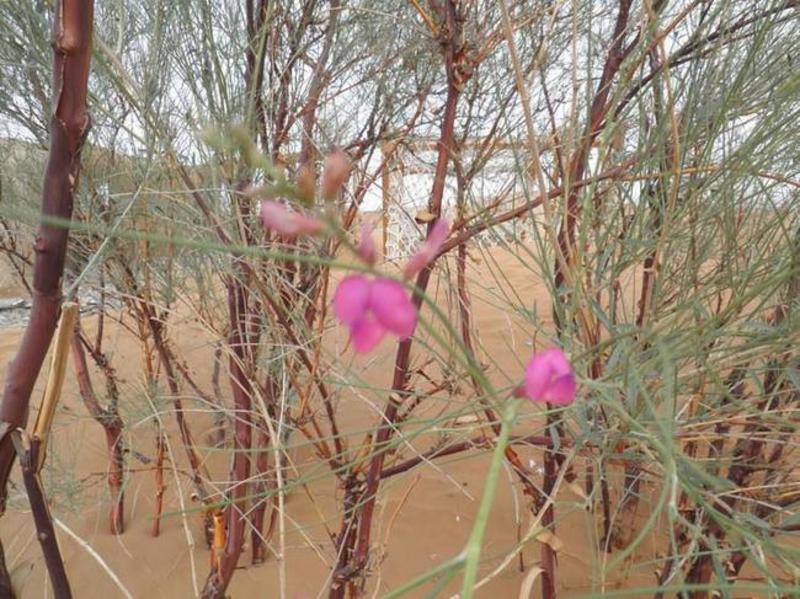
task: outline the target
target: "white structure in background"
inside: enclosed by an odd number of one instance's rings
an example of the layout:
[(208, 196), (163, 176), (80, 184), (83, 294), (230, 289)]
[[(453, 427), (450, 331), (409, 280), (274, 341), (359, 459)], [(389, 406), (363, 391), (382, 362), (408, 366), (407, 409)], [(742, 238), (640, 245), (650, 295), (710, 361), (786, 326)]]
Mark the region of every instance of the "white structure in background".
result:
[[(398, 148), (382, 179), (382, 213), (385, 257), (390, 260), (400, 261), (409, 256), (424, 238), (425, 228), (415, 217), (426, 214), (433, 181), (437, 156), (436, 141), (414, 140)], [(474, 221), (479, 223), (481, 208), (493, 207), (491, 214), (495, 215), (522, 205), (529, 197), (523, 180), (524, 158), (518, 144), (507, 144), (493, 150), (491, 158), (478, 170), (479, 174), (472, 179), (465, 192), (465, 212), (467, 216), (476, 215)], [(473, 241), (484, 244), (493, 244), (499, 241), (524, 238), (534, 232), (536, 215), (522, 219), (515, 219), (478, 234)], [(448, 169), (443, 200), (443, 214), (452, 221), (456, 219), (457, 182), (452, 166)], [(462, 151), (464, 167), (469, 168), (477, 153), (475, 142)]]

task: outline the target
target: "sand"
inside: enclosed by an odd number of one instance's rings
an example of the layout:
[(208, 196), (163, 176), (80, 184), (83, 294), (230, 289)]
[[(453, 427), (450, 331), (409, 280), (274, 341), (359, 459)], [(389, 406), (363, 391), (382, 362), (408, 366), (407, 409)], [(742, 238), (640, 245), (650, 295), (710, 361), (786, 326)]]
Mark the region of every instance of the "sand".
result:
[[(127, 486), (126, 531), (120, 537), (109, 534), (107, 522), (108, 496), (105, 485), (106, 450), (102, 428), (90, 418), (77, 393), (74, 377), (68, 374), (44, 481), (51, 495), (53, 513), (106, 563), (133, 597), (191, 597), (209, 569), (209, 552), (205, 549), (200, 519), (186, 476), (168, 472), (162, 531), (158, 539), (151, 536), (155, 484), (150, 466), (129, 457)], [(368, 581), (369, 596), (379, 596), (461, 551), (470, 532), (490, 459), (486, 452), (471, 452), (422, 466), (383, 483), (373, 530), (373, 560)], [(496, 384), (507, 384), (509, 374), (519, 373), (531, 350), (532, 327), (519, 311), (535, 307), (545, 330), (550, 326), (548, 293), (529, 265), (496, 248), (470, 264), (475, 323), (480, 335), (482, 358), (491, 364), (489, 374)], [(325, 595), (330, 567), (335, 558), (329, 533), (339, 531), (342, 490), (307, 447), (293, 451), (298, 470), (311, 481), (306, 490), (296, 488), (287, 497), (285, 525), (285, 577), (288, 598)], [(594, 524), (578, 494), (565, 487), (561, 494), (558, 520), (560, 597), (574, 597), (604, 588), (654, 585), (653, 565), (635, 566), (653, 555), (656, 539), (646, 540), (636, 555), (615, 570), (614, 580), (600, 580), (600, 556), (592, 552)], [(122, 379), (129, 446), (147, 457), (154, 455), (153, 414), (142, 385), (140, 349), (126, 328), (108, 321), (106, 346)], [(48, 583), (20, 484), (15, 485), (7, 514), (0, 521), (0, 529), (12, 577), (22, 597), (48, 597)], [(516, 543), (517, 535), (528, 527), (531, 518), (518, 485), (512, 485), (510, 472), (502, 473), (484, 546), (481, 576), (488, 574)], [(88, 550), (60, 530), (59, 539), (75, 597), (120, 597), (124, 595)], [(210, 392), (211, 348), (207, 334), (181, 307), (170, 326), (172, 336), (200, 384)], [(279, 597), (280, 562), (271, 554), (265, 564), (250, 566), (249, 541), (229, 590), (231, 597)], [(354, 389), (343, 394), (339, 408), (351, 447), (362, 440), (364, 429), (376, 421), (375, 409), (383, 407), (384, 392)], [(371, 384), (384, 388), (388, 385), (394, 346), (387, 340), (369, 362), (352, 358), (341, 330), (334, 329), (325, 344)], [(525, 546), (520, 556), (477, 593), (477, 597), (517, 597), (524, 580), (539, 559), (539, 544), (534, 540)], [(157, 406), (170, 435), (171, 450), (178, 466), (184, 469), (186, 461), (177, 437), (170, 403)], [(223, 482), (227, 474), (227, 454), (202, 446), (211, 471)], [(0, 331), (0, 358), (9, 360), (18, 344), (20, 328)], [(210, 419), (201, 414), (192, 417), (196, 436), (202, 440)], [(517, 430), (541, 431), (541, 415), (525, 418)], [(524, 448), (520, 453), (536, 470), (541, 464), (541, 452)], [(519, 312), (498, 309), (500, 295), (517, 307)], [(443, 595), (450, 596), (461, 584), (458, 576)], [(84, 328), (93, 333), (96, 317), (84, 319)], [(438, 298), (444, 303), (447, 285), (438, 284)], [(465, 430), (454, 435), (470, 435), (470, 418), (463, 418)], [(421, 414), (430, 414), (442, 407), (434, 402)], [(460, 381), (461, 392), (469, 392), (468, 382)], [(95, 375), (95, 387), (101, 387), (102, 379)], [(277, 551), (279, 536), (271, 540)], [(408, 596), (424, 596), (420, 589)], [(41, 398), (41, 383), (34, 397)], [(532, 596), (540, 596), (537, 584)]]

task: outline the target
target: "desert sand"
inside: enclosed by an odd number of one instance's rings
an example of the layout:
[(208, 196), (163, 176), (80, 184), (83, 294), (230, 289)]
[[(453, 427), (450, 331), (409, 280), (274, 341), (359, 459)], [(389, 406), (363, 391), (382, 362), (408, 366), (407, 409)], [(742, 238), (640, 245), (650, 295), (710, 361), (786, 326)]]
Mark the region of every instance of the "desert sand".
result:
[[(168, 472), (161, 536), (151, 537), (155, 484), (151, 466), (128, 455), (126, 530), (120, 537), (109, 534), (107, 525), (108, 495), (105, 484), (106, 450), (102, 428), (90, 418), (79, 397), (74, 378), (68, 374), (44, 480), (55, 517), (85, 542), (116, 574), (132, 596), (154, 598), (191, 597), (204, 580), (209, 568), (209, 551), (205, 548), (198, 506), (191, 502), (189, 481), (184, 474)], [(375, 520), (372, 566), (368, 582), (370, 596), (379, 596), (459, 552), (470, 533), (490, 458), (486, 449), (438, 460), (435, 465), (422, 465), (383, 484)], [(546, 330), (550, 325), (548, 292), (526, 264), (498, 248), (469, 264), (475, 324), (482, 344), (481, 354), (494, 362), (488, 374), (501, 385), (509, 373), (520, 372), (532, 349), (532, 331), (523, 318), (498, 308), (497, 294), (520, 298), (529, 310), (534, 304)], [(287, 597), (313, 597), (326, 594), (326, 581), (335, 557), (330, 535), (339, 529), (342, 490), (309, 448), (300, 447), (292, 452), (298, 471), (311, 480), (306, 489), (296, 488), (287, 497), (285, 525)], [(574, 597), (615, 587), (653, 586), (653, 564), (646, 565), (657, 545), (646, 541), (611, 580), (600, 580), (600, 557), (591, 550), (594, 524), (578, 495), (566, 490), (561, 493), (557, 535), (562, 545), (558, 555), (560, 597)], [(107, 321), (107, 343), (122, 382), (128, 446), (144, 456), (154, 456), (153, 409), (148, 407), (142, 381), (139, 348), (123, 326)], [(10, 506), (0, 525), (8, 563), (21, 597), (46, 597), (51, 592), (17, 473)], [(505, 556), (531, 521), (525, 499), (507, 470), (499, 485), (483, 550), (482, 576), (488, 573)], [(124, 597), (87, 549), (59, 529), (59, 541), (76, 597)], [(212, 350), (207, 335), (187, 311), (179, 309), (170, 324), (171, 335), (198, 381), (209, 386)], [(271, 553), (264, 564), (251, 566), (247, 545), (228, 593), (233, 597), (279, 597), (279, 563)], [(343, 391), (339, 411), (354, 446), (376, 417), (375, 407), (383, 407), (380, 392)], [(525, 576), (539, 559), (539, 543), (531, 541), (511, 564), (477, 593), (478, 597), (518, 597)], [(386, 340), (370, 363), (352, 359), (352, 366), (370, 383), (385, 389), (389, 384), (394, 345)], [(169, 402), (156, 407), (170, 435), (170, 450), (179, 469), (186, 467)], [(211, 471), (223, 481), (227, 475), (227, 454), (200, 443)], [(5, 363), (13, 356), (22, 329), (12, 328), (0, 331), (0, 356)], [(335, 326), (326, 345), (349, 361), (344, 333)], [(522, 419), (517, 430), (541, 431), (541, 411)], [(210, 419), (198, 413), (192, 417), (197, 438), (204, 441)], [(541, 451), (524, 448), (519, 451), (535, 470), (541, 462)], [(442, 278), (434, 287), (441, 300), (447, 293)], [(93, 334), (96, 317), (84, 318), (84, 327)], [(458, 576), (443, 596), (455, 594), (461, 582)], [(3, 287), (7, 295), (20, 292), (10, 283)], [(40, 398), (44, 375), (33, 398)], [(224, 393), (230, 391), (223, 377)], [(540, 596), (537, 584), (532, 596)], [(277, 548), (277, 534), (271, 542)], [(424, 596), (420, 590), (410, 596)]]

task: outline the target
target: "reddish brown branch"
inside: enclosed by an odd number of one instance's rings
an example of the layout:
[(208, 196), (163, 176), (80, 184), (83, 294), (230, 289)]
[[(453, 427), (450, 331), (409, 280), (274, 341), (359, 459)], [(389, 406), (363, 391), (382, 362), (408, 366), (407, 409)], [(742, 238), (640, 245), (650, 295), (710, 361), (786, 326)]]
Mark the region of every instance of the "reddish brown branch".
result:
[[(386, 468), (381, 473), (381, 479), (388, 478), (408, 471), (421, 464), (434, 459), (465, 452), (474, 449), (482, 449), (493, 447), (492, 439), (482, 436), (460, 442), (449, 444), (439, 447), (435, 447), (423, 452), (412, 458)], [(532, 435), (529, 436), (511, 436), (508, 443), (509, 447), (515, 445), (525, 445), (550, 448), (554, 447), (551, 437)], [(492, 425), (500, 424), (496, 420)]]
[[(746, 489), (751, 478), (758, 470), (757, 465), (765, 462), (763, 454), (768, 438), (762, 433), (768, 433), (771, 429), (764, 424), (764, 419), (757, 419), (748, 423), (740, 440), (734, 449), (732, 464), (729, 468), (727, 478), (732, 489)], [(753, 408), (758, 413), (771, 412), (778, 407), (781, 395), (779, 380), (780, 364), (776, 361), (770, 361), (764, 380), (764, 396)], [(708, 509), (703, 513), (702, 522), (706, 524), (704, 533), (719, 542), (726, 536), (727, 530), (722, 521), (723, 514), (732, 514), (737, 500), (736, 494), (730, 494), (725, 496), (715, 508), (720, 514), (714, 516)], [(685, 579), (689, 584), (706, 585), (714, 574), (714, 566), (711, 546), (702, 540), (699, 545), (701, 552), (690, 565)], [(707, 590), (696, 590), (688, 594), (691, 599), (707, 599), (710, 595)], [(779, 453), (773, 456), (776, 459), (780, 457)]]
[[(590, 107), (588, 121), (579, 147), (571, 159), (568, 172), (568, 185), (583, 178), (590, 150), (610, 109), (608, 101), (613, 82), (625, 57), (633, 49), (633, 44), (625, 47), (625, 39), (632, 0), (620, 0), (611, 43), (604, 64), (602, 73)], [(571, 187), (566, 199), (565, 216), (559, 230), (557, 251), (564, 260), (555, 260), (555, 276), (554, 285), (557, 291), (570, 279), (564, 269), (572, 267), (574, 260), (575, 231), (580, 213), (579, 188)], [(548, 543), (541, 543), (541, 560), (544, 573), (542, 579), (542, 594), (544, 599), (556, 599), (556, 557), (553, 549)], [(543, 490), (546, 497), (553, 492), (560, 465), (560, 457), (549, 453), (545, 455)], [(555, 518), (554, 507), (551, 503), (542, 516), (542, 526), (555, 533)], [(548, 429), (563, 437), (562, 426), (548, 409), (547, 420)], [(554, 320), (557, 330), (562, 331), (560, 310), (554, 308)], [(585, 330), (585, 334), (588, 340), (595, 336), (595, 331)]]
[[(754, 475), (762, 469), (767, 471), (762, 484), (764, 488), (774, 488), (780, 471), (774, 466), (783, 456), (784, 444), (778, 444), (767, 458), (765, 454), (766, 446), (773, 431), (763, 417), (764, 414), (777, 411), (784, 396), (786, 402), (797, 402), (798, 396), (796, 392), (785, 393), (781, 374), (791, 358), (790, 352), (784, 352), (781, 356), (768, 362), (763, 381), (764, 393), (752, 407), (753, 413), (762, 415), (760, 418), (748, 419), (743, 431), (733, 450), (733, 454), (727, 477), (730, 487), (734, 489), (746, 489)], [(685, 579), (689, 584), (706, 585), (714, 574), (713, 549), (705, 539), (711, 537), (719, 544), (727, 534), (726, 518), (733, 514), (738, 498), (737, 494), (726, 494), (712, 508), (704, 510), (699, 516), (699, 525), (703, 526), (704, 537), (699, 544), (700, 553), (689, 564)], [(732, 371), (726, 381), (728, 392), (722, 403), (722, 407), (744, 400), (748, 370), (745, 365)], [(713, 464), (717, 463), (724, 448), (724, 439), (731, 426), (729, 419), (722, 418), (715, 428), (715, 439), (709, 448), (708, 459)], [(773, 510), (771, 501), (758, 501), (755, 509), (756, 517), (765, 521)], [(736, 551), (731, 560), (731, 569), (734, 578), (738, 574), (746, 559), (746, 553)], [(664, 585), (675, 573), (675, 560), (669, 560), (662, 572), (659, 582)], [(771, 318), (773, 324), (778, 325), (787, 315), (785, 305), (779, 304)], [(797, 280), (791, 279), (788, 286), (788, 296), (793, 300), (797, 294)], [(707, 599), (709, 593), (705, 590), (695, 590), (688, 595), (693, 599)], [(689, 510), (688, 501), (685, 495), (681, 497), (681, 509)], [(676, 528), (676, 536), (680, 539), (686, 539), (683, 529)], [(790, 434), (793, 429), (785, 426), (781, 429), (784, 434)], [(717, 475), (717, 470), (712, 470), (712, 475)]]
[(253, 0), (247, 0), (245, 4), (246, 19), (249, 42), (245, 53), (246, 58), (245, 82), (255, 113), (255, 120), (261, 134), (264, 151), (268, 154), (268, 141), (266, 133), (266, 117), (261, 90), (264, 77), (264, 70), (267, 51), (267, 44), (269, 37), (264, 29), (269, 11), (269, 0), (258, 0), (257, 8), (253, 6)]
[[(90, 0), (62, 0), (56, 9), (53, 27), (53, 97), (55, 110), (51, 122), (51, 144), (43, 183), (42, 202), (42, 216), (69, 220), (72, 214), (73, 198), (80, 171), (80, 154), (90, 123), (86, 102), (91, 47), (93, 4)], [(27, 419), (30, 396), (47, 352), (57, 323), (61, 301), (61, 287), (68, 236), (68, 228), (41, 223), (34, 245), (35, 256), (31, 315), (16, 356), (7, 371), (6, 384), (0, 409), (0, 420), (8, 430), (24, 426)], [(0, 510), (5, 508), (6, 484), (14, 454), (10, 441), (4, 435), (0, 447)]]
[[(345, 458), (346, 449), (338, 428), (331, 395), (326, 386), (319, 376), (313, 362), (309, 357), (305, 344), (300, 343), (285, 306), (273, 296), (269, 289), (260, 281), (259, 274), (250, 263), (243, 259), (239, 263), (243, 275), (248, 277), (258, 292), (261, 304), (269, 308), (286, 336), (289, 344), (295, 347), (300, 362), (312, 377), (315, 384), (320, 393), (329, 423), (336, 455), (332, 454), (327, 448), (327, 444), (323, 438), (317, 441), (318, 446), (333, 470), (338, 470)], [(196, 203), (213, 228), (220, 242), (226, 245), (232, 245), (232, 239), (220, 223), (206, 199), (195, 187), (193, 181), (184, 167), (179, 163), (178, 167), (180, 175)]]
[[(657, 277), (660, 267), (660, 238), (666, 216), (667, 204), (665, 196), (668, 192), (666, 183), (662, 178), (652, 182), (648, 182), (643, 195), (650, 211), (650, 220), (646, 229), (650, 234), (654, 245), (644, 258), (642, 265), (642, 280), (635, 325), (639, 332), (646, 326), (652, 307)], [(613, 544), (621, 549), (626, 545), (635, 532), (634, 527), (635, 514), (638, 508), (641, 478), (637, 465), (634, 463), (625, 470), (621, 508), (620, 528), (613, 532), (607, 528), (604, 535), (608, 545)], [(674, 164), (674, 141), (668, 138), (664, 145), (664, 156), (661, 167), (662, 172), (670, 172)], [(660, 89), (654, 89), (654, 102), (655, 126), (659, 131), (664, 108)], [(656, 69), (659, 62), (658, 53), (654, 50), (650, 54), (650, 62)], [(649, 342), (643, 342), (641, 351), (646, 353), (650, 348)], [(649, 121), (645, 128), (650, 129)]]
[(14, 599), (15, 595), (12, 587), (10, 575), (7, 569), (4, 550), (1, 543), (0, 545), (0, 596), (4, 599)]
[[(611, 46), (606, 57), (601, 77), (590, 107), (589, 118), (580, 146), (573, 156), (569, 168), (569, 183), (580, 180), (584, 174), (590, 150), (596, 138), (602, 130), (604, 120), (609, 111), (608, 101), (613, 81), (625, 56), (632, 49), (630, 45), (626, 51), (624, 43), (632, 0), (620, 0)], [(559, 250), (563, 256), (569, 259), (574, 241), (575, 229), (579, 213), (578, 197), (579, 189), (571, 188), (567, 196), (566, 215), (558, 234)], [(560, 287), (566, 279), (566, 273), (562, 272), (561, 261), (556, 261), (556, 288)]]
[(37, 466), (39, 462), (39, 440), (35, 438), (29, 439), (24, 432), (18, 429), (11, 432), (12, 443), (20, 460), (23, 480), (37, 532), (37, 537), (42, 548), (45, 563), (53, 589), (55, 599), (71, 599), (72, 595), (55, 533), (46, 498), (41, 483)]
[[(106, 439), (108, 459), (107, 482), (111, 497), (111, 507), (109, 517), (110, 530), (112, 534), (121, 534), (124, 530), (124, 492), (123, 488), (124, 474), (124, 448), (122, 442), (123, 423), (115, 409), (106, 408), (100, 405), (94, 390), (89, 373), (86, 357), (81, 339), (80, 321), (77, 320), (74, 334), (71, 341), (71, 351), (76, 379), (78, 383), (81, 399), (91, 415), (103, 428)], [(116, 386), (112, 379), (110, 384), (112, 392), (116, 392)], [(117, 404), (113, 401), (112, 406)]]
[[(220, 446), (223, 444), (225, 435), (225, 420), (224, 407), (221, 398), (221, 393), (217, 393), (215, 387), (215, 393), (213, 397), (201, 389), (190, 372), (186, 364), (179, 360), (175, 360), (175, 367), (189, 386), (214, 414), (214, 430), (209, 434), (209, 438), (213, 445)], [(219, 360), (215, 349), (215, 362), (212, 374), (212, 387), (218, 386), (219, 368)]]
[[(666, 62), (660, 64), (632, 86), (615, 108), (613, 118), (618, 117), (629, 103), (657, 76), (665, 70), (665, 64), (668, 69), (672, 69), (686, 62), (702, 57), (705, 53), (708, 46), (717, 43), (723, 45), (727, 43), (726, 38), (735, 39), (734, 34), (755, 23), (781, 12), (797, 8), (799, 4), (797, 0), (787, 0), (781, 4), (767, 9), (754, 15), (748, 10), (743, 11), (742, 16), (733, 24), (719, 28), (704, 37), (694, 38), (671, 55)], [(663, 30), (650, 46), (654, 48), (659, 39), (663, 39), (667, 32)]]
[(306, 165), (313, 169), (314, 157), (314, 145), (313, 134), (316, 121), (316, 114), (321, 95), (330, 77), (327, 71), (327, 64), (337, 30), (339, 14), (341, 10), (340, 0), (330, 0), (328, 22), (326, 27), (323, 45), (313, 71), (306, 101), (300, 112), (302, 123), (301, 147), (299, 161), (299, 165)]
[[(497, 207), (493, 204), (486, 207), (480, 215), (456, 221), (453, 226), (454, 233), (442, 246), (438, 255), (440, 256), (447, 253), (459, 245), (468, 241), (480, 233), (500, 224), (522, 217), (541, 205), (546, 197), (551, 200), (562, 196), (567, 191), (571, 193), (589, 185), (619, 177), (629, 170), (636, 162), (635, 158), (624, 160), (620, 165), (610, 168), (597, 176), (583, 179), (572, 183), (567, 187), (560, 187), (550, 190), (546, 194), (535, 197), (519, 206), (494, 216), (487, 216), (481, 220), (477, 219), (481, 216), (488, 214), (488, 210)], [(474, 224), (468, 225), (474, 220), (479, 220)]]
[(163, 324), (158, 319), (152, 307), (143, 300), (140, 300), (139, 307), (147, 326), (155, 348), (164, 371), (175, 411), (175, 415), (184, 448), (186, 452), (192, 474), (193, 481), (198, 500), (204, 503), (209, 500), (209, 494), (206, 489), (204, 480), (208, 478), (205, 467), (196, 450), (190, 427), (186, 419), (182, 401), (180, 397), (180, 387), (173, 367), (174, 357), (163, 334)]
[[(49, 155), (42, 188), (41, 214), (45, 217), (68, 220), (72, 217), (73, 197), (80, 173), (80, 153), (90, 126), (90, 119), (87, 107), (87, 87), (91, 56), (93, 9), (93, 0), (63, 0), (57, 4), (54, 14), (52, 36), (53, 58), (53, 109)], [(0, 407), (0, 512), (4, 511), (7, 494), (7, 483), (15, 453), (8, 433), (25, 425), (28, 416), (30, 397), (52, 339), (58, 320), (61, 303), (61, 288), (68, 237), (68, 228), (41, 223), (34, 244), (35, 256), (33, 276), (33, 294), (30, 318), (16, 355), (6, 372), (6, 383)], [(10, 586), (10, 582), (3, 581), (0, 586)]]
[(251, 408), (252, 390), (248, 376), (244, 369), (247, 362), (247, 324), (246, 320), (248, 297), (246, 286), (242, 281), (231, 279), (228, 283), (228, 303), (231, 328), (229, 343), (231, 354), (229, 363), (231, 386), (233, 397), (235, 414), (234, 437), (234, 454), (230, 477), (234, 485), (229, 491), (228, 503), (225, 508), (226, 539), (224, 547), (207, 579), (201, 596), (205, 599), (224, 599), (226, 589), (232, 576), (242, 550), (246, 519), (246, 509), (250, 472), (250, 453), (252, 442)]
[(166, 445), (166, 441), (164, 435), (160, 428), (156, 433), (156, 454), (154, 472), (155, 470), (155, 501), (153, 527), (151, 533), (153, 537), (158, 537), (160, 534), (161, 517), (163, 509), (163, 502), (166, 486), (164, 475), (164, 465)]
[(269, 539), (271, 530), (264, 532), (264, 522), (268, 506), (267, 494), (269, 490), (268, 464), (268, 448), (270, 441), (270, 437), (263, 424), (257, 431), (255, 447), (257, 448), (255, 463), (255, 473), (252, 494), (256, 503), (252, 511), (251, 520), (252, 524), (251, 539), (251, 563), (255, 565), (265, 562), (266, 556), (266, 543)]
[[(370, 543), (372, 519), (386, 453), (400, 406), (406, 394), (412, 343), (410, 338), (399, 343), (395, 361), (392, 389), (375, 437), (363, 493), (358, 492), (360, 508), (354, 505), (350, 513), (346, 510), (343, 518), (338, 550), (339, 557), (329, 595), (330, 599), (343, 599), (348, 582), (366, 566)], [(447, 73), (448, 88), (438, 145), (438, 154), (431, 194), (428, 206), (429, 213), (440, 216), (448, 164), (454, 141), (454, 128), (457, 105), (464, 74), (457, 63), (456, 54), (460, 50), (462, 21), (455, 0), (448, 0), (440, 11), (447, 37), (441, 40)], [(414, 304), (419, 309), (432, 272), (431, 263), (417, 275)], [(360, 491), (360, 485), (355, 482), (346, 488)], [(347, 494), (351, 501), (356, 499), (356, 492)], [(432, 221), (427, 228), (430, 235), (433, 225)]]
[[(467, 265), (467, 250), (466, 243), (460, 243), (457, 249), (456, 264), (456, 281), (458, 308), (462, 342), (466, 352), (473, 364), (477, 367), (471, 332), (471, 303), (467, 287), (466, 269)], [(506, 460), (514, 471), (523, 486), (525, 494), (535, 501), (541, 500), (540, 494), (534, 483), (529, 469), (525, 466), (510, 444), (504, 450)], [(483, 388), (479, 381), (474, 375), (470, 374), (470, 378), (475, 394), (482, 406), (484, 414), (495, 435), (499, 437), (501, 430), (501, 424), (494, 411), (486, 400)], [(463, 219), (465, 204), (466, 178), (463, 176), (459, 158), (455, 159), (458, 189), (457, 200), (458, 218)]]

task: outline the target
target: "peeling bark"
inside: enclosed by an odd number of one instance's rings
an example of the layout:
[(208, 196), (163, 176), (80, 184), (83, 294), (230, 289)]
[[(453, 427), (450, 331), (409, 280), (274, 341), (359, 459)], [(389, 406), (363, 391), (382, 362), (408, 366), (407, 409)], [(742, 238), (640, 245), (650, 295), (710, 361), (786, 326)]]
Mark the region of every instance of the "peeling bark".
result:
[(31, 394), (51, 342), (59, 317), (61, 302), (61, 288), (69, 228), (51, 219), (71, 220), (73, 206), (73, 198), (80, 172), (80, 154), (90, 126), (90, 119), (87, 106), (87, 91), (92, 42), (93, 0), (63, 0), (56, 5), (52, 36), (53, 58), (53, 109), (49, 155), (43, 181), (41, 209), (42, 218), (34, 245), (35, 254), (31, 316), (15, 358), (8, 368), (0, 410), (0, 512), (4, 511), (7, 497), (7, 483), (15, 454), (10, 432), (26, 425)]

